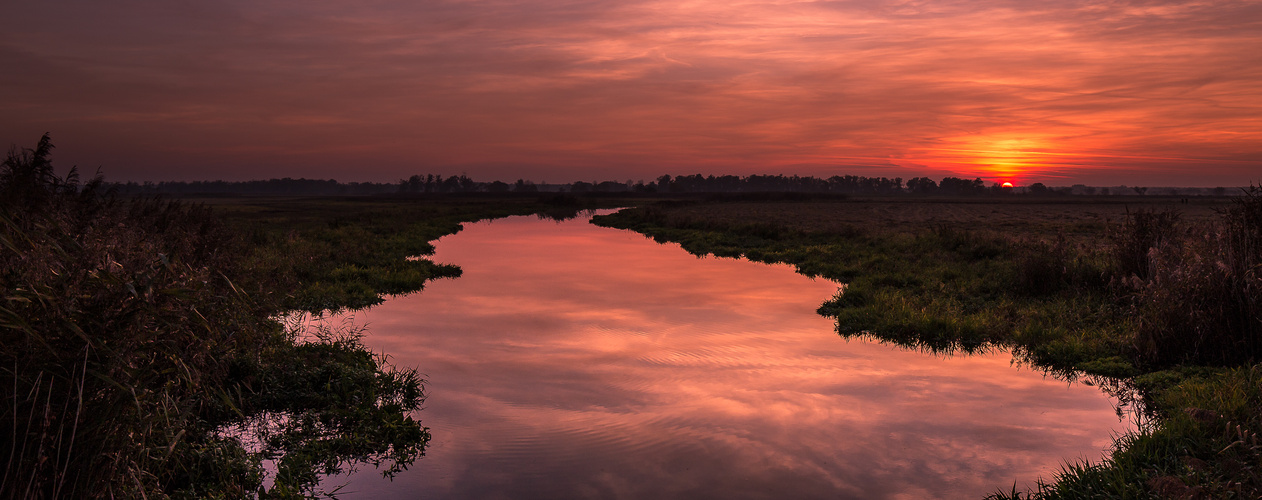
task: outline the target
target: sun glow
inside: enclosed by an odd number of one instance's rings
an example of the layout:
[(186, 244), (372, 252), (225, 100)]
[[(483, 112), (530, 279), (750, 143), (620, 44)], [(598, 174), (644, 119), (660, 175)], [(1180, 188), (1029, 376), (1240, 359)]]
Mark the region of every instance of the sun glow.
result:
[(1019, 183), (1053, 167), (1058, 157), (1065, 155), (1056, 151), (1059, 147), (1055, 139), (1039, 134), (1005, 133), (957, 137), (943, 141), (940, 147), (926, 149), (924, 162), (971, 175), (993, 180), (1004, 185)]
[(975, 142), (973, 161), (982, 171), (993, 177), (1004, 178), (1020, 177), (1034, 170), (1038, 170), (1042, 163), (1038, 158), (1046, 149), (1046, 142), (1036, 138), (1014, 137), (1004, 137), (1000, 138), (982, 138)]

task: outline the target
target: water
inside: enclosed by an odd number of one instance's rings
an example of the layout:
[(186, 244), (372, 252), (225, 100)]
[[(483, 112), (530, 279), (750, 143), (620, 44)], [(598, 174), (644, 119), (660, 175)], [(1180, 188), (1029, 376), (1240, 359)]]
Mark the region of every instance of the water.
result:
[(462, 278), (432, 282), (423, 293), (393, 298), (353, 319), (369, 327), (368, 345), (391, 355), (394, 364), (419, 367), (428, 379), (426, 408), (418, 415), (435, 436), (425, 457), (391, 483), (370, 469), (324, 481), (346, 498), (972, 498), (1051, 475), (1064, 460), (1099, 459), (1115, 435), (1130, 427), (1116, 415), (1113, 402), (1094, 387), (1068, 384), (1013, 365), (1008, 353), (948, 358), (837, 336), (832, 321), (814, 314), (814, 308), (837, 291), (837, 283), (803, 277), (789, 267), (691, 256), (675, 245), (659, 245), (635, 233), (592, 226), (582, 219), (560, 223), (518, 217), (474, 224), (438, 242), (434, 261), (462, 266)]

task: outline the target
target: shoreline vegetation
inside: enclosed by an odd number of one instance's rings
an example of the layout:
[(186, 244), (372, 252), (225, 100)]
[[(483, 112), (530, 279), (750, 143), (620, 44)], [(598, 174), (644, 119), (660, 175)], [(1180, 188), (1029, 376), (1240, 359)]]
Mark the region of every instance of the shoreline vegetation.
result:
[[(599, 225), (633, 230), (693, 253), (792, 264), (803, 274), (845, 282), (845, 291), (818, 307), (820, 314), (836, 318), (839, 334), (930, 350), (968, 352), (993, 346), (1009, 347), (1018, 359), (1068, 378), (1083, 376), (1135, 396), (1147, 422), (1137, 433), (1119, 437), (1111, 456), (1098, 463), (1072, 463), (1033, 491), (998, 491), (993, 498), (1256, 498), (1262, 490), (1262, 368), (1257, 364), (1262, 353), (1262, 189), (1249, 188), (1235, 198), (1131, 189), (1128, 193), (1057, 189), (1021, 194), (977, 181), (912, 179), (760, 177), (752, 184), (781, 183), (779, 189), (751, 192), (739, 186), (751, 178), (668, 176), (638, 190), (633, 183), (584, 183), (577, 192), (548, 192), (528, 182), (498, 184), (415, 176), (373, 196), (307, 196), (300, 190), (251, 197), (191, 189), (171, 201), (150, 196), (159, 192), (53, 174), (47, 135), (32, 149), (13, 150), (0, 168), (0, 388), (0, 431), (9, 437), (0, 497), (288, 498), (317, 496), (320, 476), (366, 463), (396, 473), (423, 455), (430, 433), (412, 416), (424, 400), (423, 382), (414, 368), (396, 367), (362, 345), (358, 331), (304, 331), (282, 323), (287, 313), (369, 308), (390, 295), (416, 292), (430, 279), (460, 276), (458, 267), (428, 262), (433, 240), (459, 231), (462, 223), (520, 214), (561, 220), (589, 209), (638, 206), (592, 220)], [(721, 180), (737, 187), (718, 193), (704, 187)]]

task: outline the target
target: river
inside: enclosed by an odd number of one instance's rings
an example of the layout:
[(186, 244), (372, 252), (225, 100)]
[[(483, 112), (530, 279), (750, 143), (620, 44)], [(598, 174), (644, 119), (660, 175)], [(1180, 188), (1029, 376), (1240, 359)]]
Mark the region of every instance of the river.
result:
[(1065, 460), (1100, 459), (1115, 435), (1133, 427), (1115, 411), (1115, 402), (1095, 387), (1068, 383), (1013, 364), (1009, 353), (948, 357), (837, 336), (832, 320), (814, 314), (817, 306), (836, 292), (839, 284), (796, 274), (791, 267), (720, 258), (696, 258), (674, 244), (658, 244), (636, 233), (593, 226), (583, 218), (557, 223), (528, 216), (465, 225), (463, 232), (440, 239), (433, 261), (460, 265), (463, 277), (432, 282), (421, 293), (391, 298), (378, 307), (336, 320), (368, 327), (367, 344), (399, 365), (419, 367), (427, 380), (427, 403), (418, 416), (434, 435), (425, 457), (390, 482), (371, 469), (325, 479), (324, 488), (340, 487), (339, 498), (979, 498), (1000, 488), (1027, 487), (1040, 477), (1049, 478)]

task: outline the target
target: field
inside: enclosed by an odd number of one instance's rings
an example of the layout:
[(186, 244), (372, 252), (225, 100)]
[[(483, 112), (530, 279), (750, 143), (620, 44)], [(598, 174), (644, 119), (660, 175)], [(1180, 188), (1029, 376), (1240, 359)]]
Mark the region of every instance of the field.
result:
[(944, 226), (987, 233), (1025, 237), (1051, 237), (1062, 234), (1075, 239), (1092, 240), (1104, 236), (1110, 226), (1122, 222), (1130, 212), (1177, 209), (1186, 223), (1195, 224), (1216, 220), (1216, 211), (1230, 206), (1229, 198), (1091, 197), (1083, 196), (1044, 198), (1010, 196), (1002, 198), (958, 198), (863, 197), (826, 201), (807, 201), (698, 203), (673, 207), (672, 212), (691, 220), (719, 224), (732, 224), (738, 221), (754, 221), (804, 233), (844, 233), (857, 228), (872, 231), (916, 232)]

